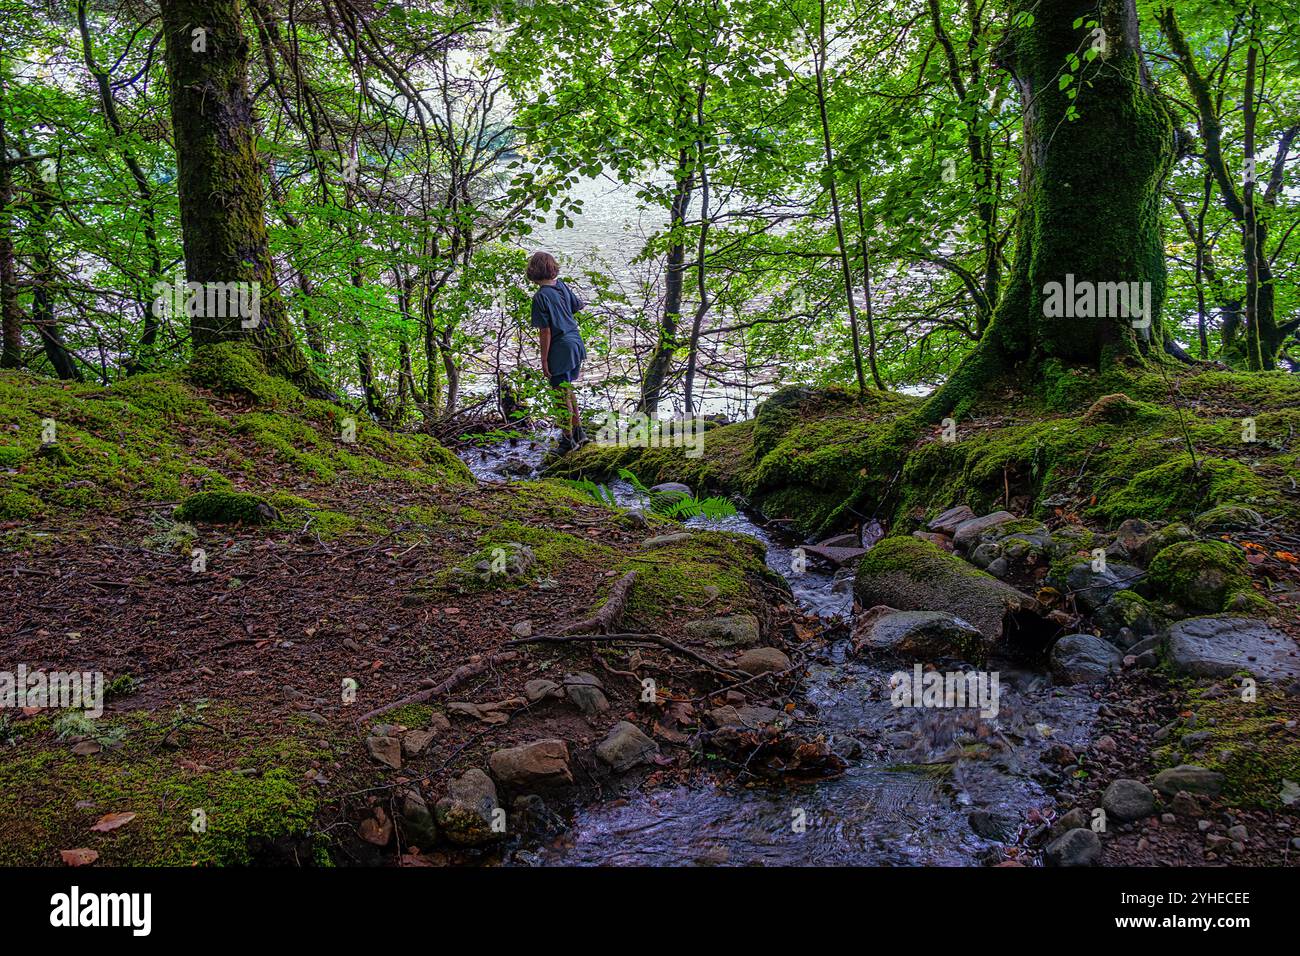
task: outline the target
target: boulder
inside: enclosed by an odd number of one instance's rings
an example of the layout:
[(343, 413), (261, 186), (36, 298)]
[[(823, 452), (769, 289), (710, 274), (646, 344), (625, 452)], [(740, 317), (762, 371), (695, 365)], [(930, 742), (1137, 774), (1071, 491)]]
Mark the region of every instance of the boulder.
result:
[(1045, 858), (1048, 865), (1064, 867), (1091, 866), (1100, 858), (1102, 848), (1099, 836), (1089, 828), (1076, 828), (1067, 831), (1062, 835), (1048, 844), (1045, 849)]
[(693, 495), (691, 487), (685, 484), (677, 482), (665, 482), (654, 485), (648, 489), (651, 494), (669, 493), (683, 495), (689, 497)]
[(492, 779), (480, 769), (473, 768), (449, 782), (447, 795), (436, 803), (434, 813), (436, 822), (443, 835), (452, 843), (463, 846), (476, 846), (499, 839), (504, 834), (493, 830), (494, 817), (497, 806), (497, 792)]
[(1197, 677), (1225, 677), (1242, 670), (1247, 671), (1260, 680), (1286, 682), (1300, 678), (1300, 654), (1295, 643), (1288, 635), (1256, 619), (1227, 615), (1213, 615), (1182, 620), (1170, 628), (1165, 652), (1176, 674)]
[(1114, 781), (1108, 786), (1103, 795), (1102, 806), (1109, 818), (1123, 822), (1137, 820), (1151, 815), (1155, 808), (1155, 797), (1152, 791), (1140, 781), (1122, 778)]
[(1049, 841), (1054, 840), (1071, 830), (1080, 828), (1089, 829), (1089, 817), (1083, 809), (1076, 807), (1058, 817), (1052, 824), (1049, 831)]
[(1196, 535), (1187, 525), (1180, 523), (1173, 523), (1162, 528), (1152, 534), (1148, 538), (1137, 545), (1137, 553), (1132, 556), (1141, 564), (1146, 565), (1161, 551), (1174, 544), (1196, 540)]
[(751, 614), (739, 614), (696, 621), (688, 622), (684, 629), (686, 634), (694, 639), (706, 641), (719, 647), (755, 645), (760, 639), (760, 623), (757, 617)]
[(401, 769), (402, 763), (402, 746), (400, 741), (397, 737), (389, 736), (371, 736), (366, 738), (366, 747), (371, 757), (381, 763), (394, 769)]
[(1139, 519), (1128, 519), (1121, 523), (1107, 553), (1133, 560), (1139, 560), (1145, 544), (1157, 530), (1152, 523)]
[(960, 525), (968, 521), (974, 520), (977, 516), (971, 508), (965, 505), (959, 505), (943, 512), (928, 523), (927, 529), (932, 532), (936, 532), (951, 537)]
[(1194, 527), (1199, 531), (1205, 533), (1216, 533), (1226, 531), (1246, 531), (1260, 529), (1264, 524), (1263, 516), (1259, 512), (1241, 505), (1221, 504), (1198, 516), (1194, 521)]
[(981, 654), (985, 643), (983, 634), (971, 624), (952, 614), (940, 611), (894, 611), (887, 613), (860, 617), (864, 626), (854, 628), (854, 649), (889, 653), (905, 660), (927, 662), (945, 659), (970, 660)]
[(1165, 620), (1164, 616), (1146, 600), (1132, 591), (1122, 590), (1113, 595), (1106, 603), (1094, 613), (1094, 622), (1108, 634), (1117, 634), (1126, 628), (1139, 638), (1154, 634), (1160, 629)]
[(953, 533), (954, 544), (957, 549), (964, 551), (969, 549), (979, 538), (981, 534), (989, 529), (1008, 522), (1016, 520), (1016, 516), (1007, 511), (1000, 511), (991, 514), (966, 520), (957, 526)]
[(529, 702), (535, 703), (544, 699), (564, 697), (565, 692), (563, 687), (555, 682), (547, 679), (538, 678), (527, 681), (524, 686), (525, 696)]
[(769, 647), (759, 647), (745, 651), (736, 662), (735, 668), (745, 674), (754, 675), (771, 672), (785, 671), (792, 666), (790, 659), (787, 655), (778, 649)]
[(1075, 634), (1062, 637), (1052, 647), (1050, 660), (1053, 677), (1059, 682), (1068, 684), (1089, 683), (1101, 680), (1110, 674), (1120, 670), (1123, 655), (1118, 649), (1103, 639), (1087, 634)]
[[(870, 608), (881, 605), (904, 611), (946, 611), (973, 625), (985, 637), (985, 651), (999, 640), (1016, 617), (1040, 616), (1044, 611), (1037, 601), (1013, 587), (926, 542), (909, 536), (888, 538), (881, 541), (859, 562), (854, 594), (859, 607)], [(984, 653), (972, 656), (971, 663), (982, 664)]]
[(575, 704), (583, 715), (590, 717), (608, 710), (609, 704), (603, 692), (603, 685), (598, 678), (587, 672), (565, 675), (564, 680), (565, 692), (570, 700)]
[(622, 772), (639, 764), (649, 762), (658, 752), (658, 745), (635, 725), (626, 721), (621, 721), (614, 726), (607, 737), (595, 747), (595, 751), (598, 758), (616, 772)]
[(1015, 835), (1018, 823), (1017, 819), (1007, 814), (983, 809), (977, 809), (970, 812), (967, 819), (972, 830), (978, 835), (986, 839), (1002, 842), (1009, 842)]
[(1117, 562), (1107, 561), (1104, 570), (1094, 570), (1091, 559), (1083, 559), (1070, 566), (1060, 580), (1064, 590), (1073, 596), (1076, 605), (1080, 611), (1092, 615), (1122, 591), (1131, 590), (1143, 579), (1144, 573), (1140, 568)]
[(1185, 764), (1159, 772), (1152, 781), (1155, 789), (1166, 796), (1174, 796), (1182, 792), (1192, 795), (1217, 796), (1222, 792), (1226, 779), (1224, 774), (1194, 765)]
[(935, 532), (917, 531), (913, 533), (913, 537), (928, 542), (945, 551), (953, 551), (953, 546), (951, 537), (945, 534)]
[(434, 817), (422, 796), (414, 791), (408, 791), (403, 797), (400, 818), (402, 829), (408, 844), (412, 844), (424, 849), (432, 848), (437, 843), (438, 833)]
[(489, 767), (492, 774), (500, 784), (515, 792), (545, 792), (573, 785), (568, 747), (565, 741), (557, 739), (542, 739), (528, 744), (496, 751), (489, 757)]
[(1231, 595), (1248, 587), (1247, 563), (1241, 551), (1225, 542), (1213, 541), (1176, 543), (1160, 551), (1151, 561), (1148, 574), (1151, 585), (1165, 593), (1183, 607), (1195, 612), (1212, 613), (1222, 610)]

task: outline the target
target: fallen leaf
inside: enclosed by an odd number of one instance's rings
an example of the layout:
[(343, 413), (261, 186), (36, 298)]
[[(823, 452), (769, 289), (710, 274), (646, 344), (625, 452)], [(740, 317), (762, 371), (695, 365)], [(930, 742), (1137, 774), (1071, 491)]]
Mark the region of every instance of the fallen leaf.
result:
[(74, 867), (93, 864), (99, 857), (99, 853), (93, 849), (83, 848), (77, 848), (68, 850), (61, 850), (60, 854), (64, 863), (69, 866)]
[(130, 822), (136, 818), (137, 814), (133, 812), (119, 812), (105, 815), (90, 828), (92, 832), (110, 832)]

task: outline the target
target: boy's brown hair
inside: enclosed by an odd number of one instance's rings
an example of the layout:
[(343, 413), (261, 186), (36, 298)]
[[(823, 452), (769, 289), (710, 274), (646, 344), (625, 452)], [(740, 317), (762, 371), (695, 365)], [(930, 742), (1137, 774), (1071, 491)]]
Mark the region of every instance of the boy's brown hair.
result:
[(551, 254), (544, 252), (536, 252), (529, 258), (526, 270), (526, 275), (529, 280), (535, 282), (540, 282), (558, 278), (559, 268), (557, 261)]

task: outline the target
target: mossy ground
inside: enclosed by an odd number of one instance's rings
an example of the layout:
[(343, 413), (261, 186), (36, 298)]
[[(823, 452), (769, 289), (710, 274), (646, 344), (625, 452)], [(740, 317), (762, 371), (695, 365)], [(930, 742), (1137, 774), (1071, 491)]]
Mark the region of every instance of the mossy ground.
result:
[[(71, 752), (72, 739), (59, 740), (57, 721), (47, 717), (28, 722), (0, 765), (0, 865), (58, 865), (60, 849), (85, 847), (96, 850), (105, 865), (244, 865), (257, 862), (311, 864), (315, 859), (319, 836), (312, 828), (318, 804), (309, 777), (329, 754), (300, 736), (261, 737), (249, 731), (261, 722), (254, 714), (218, 708), (193, 712), (195, 723), (140, 711), (95, 720), (95, 734), (110, 743), (98, 753), (81, 757)], [(89, 830), (105, 814), (135, 812), (133, 820), (105, 834)]]
[(1300, 431), (1300, 381), (1283, 373), (1245, 374), (1216, 371), (1092, 372), (1049, 368), (1042, 388), (1034, 395), (996, 390), (949, 426), (916, 427), (905, 416), (917, 403), (905, 397), (872, 393), (862, 403), (843, 393), (786, 389), (760, 407), (756, 419), (706, 432), (702, 458), (687, 459), (682, 449), (645, 449), (589, 445), (558, 463), (556, 473), (602, 480), (626, 466), (645, 482), (675, 480), (745, 496), (770, 518), (787, 518), (801, 534), (822, 534), (872, 515), (898, 527), (962, 502), (980, 511), (1008, 506), (1041, 517), (1059, 508), (1110, 526), (1131, 517), (1163, 520), (1191, 516), (1223, 503), (1247, 504), (1274, 517), (1300, 518), (1300, 496), (1291, 483), (1300, 470), (1300, 447), (1290, 437)]
[[(627, 626), (680, 638), (689, 620), (736, 610), (771, 620), (780, 589), (755, 542), (738, 536), (696, 529), (687, 543), (657, 550), (642, 548), (645, 537), (682, 527), (652, 514), (646, 527), (561, 481), (478, 487), (460, 460), (426, 435), (389, 433), (342, 407), (306, 398), (238, 350), (219, 363), (205, 350), (186, 373), (132, 377), (105, 389), (0, 372), (0, 560), (14, 562), (29, 574), (0, 577), (0, 599), (16, 626), (0, 638), (2, 656), (48, 670), (101, 669), (113, 698), (97, 732), (114, 743), (95, 755), (77, 757), (46, 715), (12, 715), (0, 728), (0, 863), (60, 864), (58, 849), (97, 848), (104, 863), (119, 865), (380, 862), (379, 851), (357, 837), (355, 823), (395, 776), (370, 758), (354, 718), (503, 647), (518, 620), (531, 620), (537, 633), (587, 616), (606, 599), (611, 583), (632, 567), (640, 573), (625, 617)], [(552, 715), (523, 714), (506, 728), (457, 723), (405, 769), (433, 804), (449, 776), (480, 765), (496, 747), (557, 735), (590, 746), (609, 729), (584, 722), (555, 729)], [(536, 645), (461, 692), (470, 700), (511, 698), (540, 671), (592, 668), (587, 646), (560, 650)], [(449, 571), (472, 564), (492, 544), (526, 543), (537, 559), (527, 575), (502, 587), (466, 589)], [(661, 683), (692, 699), (708, 690), (695, 668), (654, 649), (641, 649)], [(210, 702), (201, 719), (164, 745), (178, 707), (192, 708), (196, 699)], [(609, 681), (610, 723), (636, 705), (639, 692)], [(384, 716), (407, 727), (430, 726), (434, 709), (416, 705)], [(67, 463), (39, 454), (44, 419), (53, 419)], [(106, 835), (88, 831), (99, 816), (135, 812), (136, 819)], [(623, 668), (622, 649), (601, 647), (598, 659)], [(207, 811), (208, 833), (190, 831), (193, 809)], [(346, 418), (355, 418), (355, 442), (342, 440)], [(355, 702), (339, 693), (349, 680), (356, 683)]]
[[(1283, 798), (1294, 800), (1294, 788), (1300, 785), (1300, 736), (1293, 724), (1300, 719), (1300, 699), (1269, 688), (1261, 688), (1255, 701), (1243, 700), (1241, 690), (1232, 685), (1221, 697), (1205, 697), (1206, 686), (1188, 691), (1183, 725), (1174, 737), (1154, 754), (1158, 768), (1188, 762), (1224, 773), (1226, 780), (1224, 796), (1231, 805), (1278, 810), (1290, 805)], [(1191, 747), (1184, 741), (1189, 734), (1207, 731), (1210, 739)]]

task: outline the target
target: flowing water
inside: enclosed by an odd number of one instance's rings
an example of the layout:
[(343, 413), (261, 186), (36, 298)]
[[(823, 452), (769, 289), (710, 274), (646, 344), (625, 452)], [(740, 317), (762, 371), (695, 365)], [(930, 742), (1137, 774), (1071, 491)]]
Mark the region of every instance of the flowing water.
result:
[[(825, 733), (842, 753), (845, 744), (861, 751), (842, 776), (813, 783), (677, 786), (578, 811), (565, 838), (530, 859), (549, 865), (970, 865), (998, 858), (998, 843), (975, 834), (969, 821), (972, 810), (983, 810), (1006, 823), (1003, 842), (1015, 843), (1031, 810), (1050, 808), (1054, 802), (1046, 788), (1051, 772), (1040, 759), (1051, 745), (1061, 743), (1080, 751), (1086, 745), (1098, 705), (1084, 690), (1054, 687), (1042, 671), (1006, 662), (989, 663), (1000, 675), (997, 716), (984, 718), (974, 709), (896, 708), (890, 702), (890, 676), (898, 669), (851, 658), (847, 640), (828, 640), (814, 651), (805, 685), (807, 721), (796, 727), (805, 737)], [(717, 523), (694, 518), (686, 524), (712, 527), (751, 536), (767, 545), (767, 564), (787, 578), (800, 607), (833, 623), (851, 612), (850, 578), (821, 570), (792, 573), (792, 550), (800, 545), (740, 514)], [(540, 443), (521, 442), (464, 454), (473, 471), (482, 481), (526, 480), (545, 452)], [(610, 484), (621, 503), (633, 504), (637, 493), (622, 481)]]

